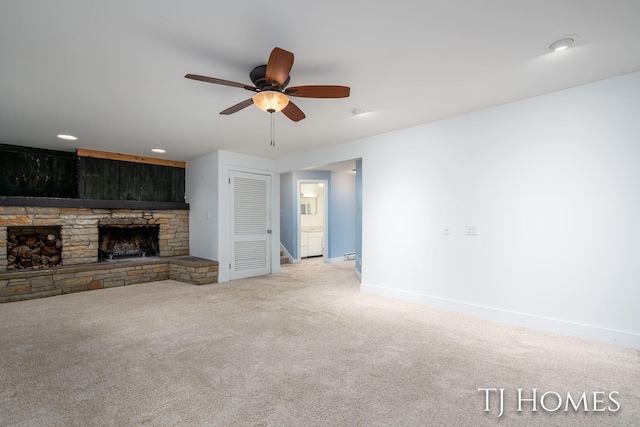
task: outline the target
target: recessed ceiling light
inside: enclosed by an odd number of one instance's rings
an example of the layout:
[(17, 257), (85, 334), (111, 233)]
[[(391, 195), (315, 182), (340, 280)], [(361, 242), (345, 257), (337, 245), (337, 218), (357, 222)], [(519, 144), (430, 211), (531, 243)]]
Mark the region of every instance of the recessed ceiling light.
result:
[(363, 114), (367, 111), (361, 108), (355, 108), (351, 110), (352, 114), (357, 115)]
[(559, 51), (564, 50), (570, 47), (575, 43), (579, 36), (577, 35), (568, 35), (553, 40), (546, 45), (546, 49), (556, 52)]
[(155, 148), (151, 150), (152, 152), (157, 153), (166, 153), (166, 150), (158, 148)]
[(77, 140), (78, 138), (74, 136), (70, 135), (63, 134), (59, 134), (58, 137), (58, 138), (66, 140)]
[(574, 42), (574, 39), (570, 38), (565, 38), (552, 43), (549, 47), (549, 49), (553, 51), (558, 51), (566, 49), (571, 46)]

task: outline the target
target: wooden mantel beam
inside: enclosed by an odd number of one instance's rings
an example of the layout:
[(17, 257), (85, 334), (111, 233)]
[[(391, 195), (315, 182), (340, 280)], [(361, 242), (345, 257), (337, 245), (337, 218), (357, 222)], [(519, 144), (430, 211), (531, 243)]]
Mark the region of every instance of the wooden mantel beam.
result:
[(147, 157), (107, 152), (82, 148), (78, 148), (76, 154), (81, 157), (87, 157), (132, 162), (166, 166), (182, 168), (186, 167), (185, 162)]

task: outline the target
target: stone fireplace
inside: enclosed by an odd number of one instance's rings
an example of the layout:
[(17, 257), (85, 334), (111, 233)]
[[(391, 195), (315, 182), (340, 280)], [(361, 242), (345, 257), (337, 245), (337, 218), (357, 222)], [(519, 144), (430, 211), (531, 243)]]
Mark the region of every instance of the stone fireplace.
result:
[[(218, 262), (189, 256), (189, 206), (183, 203), (93, 200), (95, 199), (54, 199), (0, 196), (0, 303), (162, 280), (172, 279), (199, 285), (217, 283)], [(38, 262), (34, 258), (59, 249), (58, 255), (62, 264), (51, 265), (40, 258), (38, 268), (25, 268)], [(9, 267), (9, 260), (14, 261), (18, 252), (25, 257), (21, 260), (23, 268)]]
[(157, 243), (153, 244), (154, 255), (166, 257), (189, 254), (189, 227), (188, 210), (162, 209), (139, 209), (80, 207), (0, 206), (0, 271), (8, 270), (8, 227), (43, 228), (59, 228), (59, 237), (62, 244), (61, 258), (64, 266), (94, 263), (99, 262), (100, 236), (100, 229), (109, 227), (113, 229), (130, 230), (136, 228), (153, 228), (157, 230)]

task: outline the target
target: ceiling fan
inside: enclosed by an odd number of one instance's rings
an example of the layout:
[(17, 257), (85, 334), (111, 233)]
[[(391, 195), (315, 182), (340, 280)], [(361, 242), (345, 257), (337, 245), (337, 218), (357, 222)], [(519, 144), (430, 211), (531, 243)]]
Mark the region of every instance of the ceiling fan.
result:
[(272, 51), (267, 64), (255, 67), (250, 73), (250, 78), (254, 86), (216, 78), (190, 74), (185, 75), (185, 78), (223, 85), (242, 88), (257, 93), (250, 98), (224, 110), (220, 114), (229, 115), (239, 111), (253, 104), (265, 111), (272, 113), (280, 111), (292, 121), (297, 122), (305, 118), (305, 115), (288, 97), (317, 98), (341, 98), (348, 97), (350, 93), (350, 88), (345, 86), (325, 85), (312, 85), (291, 87), (287, 88), (290, 80), (289, 74), (293, 65), (294, 59), (294, 54), (276, 46)]

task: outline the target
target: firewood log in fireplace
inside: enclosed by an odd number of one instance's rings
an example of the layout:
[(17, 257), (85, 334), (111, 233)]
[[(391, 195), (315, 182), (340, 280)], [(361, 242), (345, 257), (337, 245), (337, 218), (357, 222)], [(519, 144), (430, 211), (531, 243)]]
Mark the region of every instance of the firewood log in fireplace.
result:
[(8, 263), (7, 270), (43, 268), (55, 267), (62, 264), (61, 260), (62, 244), (61, 239), (50, 233), (34, 234), (22, 235), (10, 234), (7, 244), (8, 254), (7, 259)]

